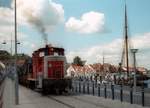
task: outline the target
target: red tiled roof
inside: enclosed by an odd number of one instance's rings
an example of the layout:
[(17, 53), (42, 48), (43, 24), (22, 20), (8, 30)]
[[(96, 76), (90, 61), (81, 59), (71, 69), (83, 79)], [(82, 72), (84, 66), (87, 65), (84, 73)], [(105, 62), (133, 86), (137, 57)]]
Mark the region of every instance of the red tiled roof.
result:
[(85, 73), (94, 72), (95, 70), (91, 67), (90, 66), (90, 65), (79, 66), (77, 65), (71, 65), (75, 71), (76, 72), (81, 73)]
[(97, 72), (101, 72), (103, 69), (103, 65), (102, 65), (99, 63), (94, 63), (96, 64), (92, 64), (91, 67)]
[(71, 65), (76, 72), (83, 72), (83, 66), (73, 65)]
[[(146, 72), (148, 70), (146, 68), (142, 67), (137, 67), (137, 71), (141, 73)], [(134, 67), (129, 67), (129, 72), (134, 72)], [(126, 67), (122, 67), (122, 69), (125, 73), (127, 70), (127, 68)]]
[(118, 68), (110, 64), (106, 63), (104, 65), (99, 63), (97, 63), (90, 66), (94, 67), (92, 68), (96, 70), (96, 72), (112, 72), (110, 73), (115, 72), (116, 72)]
[(138, 71), (141, 72), (146, 72), (148, 70), (146, 68), (142, 67), (138, 67)]
[[(104, 73), (113, 73), (118, 72), (119, 66), (115, 66), (110, 64), (105, 64), (103, 65), (99, 63), (95, 63), (95, 64), (86, 65), (82, 66), (75, 65), (71, 65), (75, 71), (75, 72), (80, 73), (88, 73), (93, 72), (102, 73), (106, 72)], [(142, 67), (138, 67), (137, 70), (139, 72), (146, 72), (146, 68)], [(133, 67), (129, 67), (129, 71), (132, 72), (134, 71), (134, 68)], [(126, 67), (122, 67), (122, 71), (125, 72), (127, 71)]]

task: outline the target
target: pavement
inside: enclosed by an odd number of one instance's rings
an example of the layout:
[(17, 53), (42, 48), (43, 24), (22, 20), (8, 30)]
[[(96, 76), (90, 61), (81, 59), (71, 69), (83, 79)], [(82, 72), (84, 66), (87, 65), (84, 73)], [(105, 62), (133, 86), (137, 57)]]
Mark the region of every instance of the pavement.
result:
[(74, 94), (70, 95), (53, 95), (43, 96), (39, 93), (31, 90), (22, 86), (19, 86), (19, 105), (15, 105), (14, 102), (14, 84), (13, 80), (9, 79), (8, 78), (5, 82), (4, 99), (4, 104), (3, 108), (150, 108), (150, 107), (143, 107), (139, 105), (132, 104), (124, 102), (121, 102), (117, 100), (105, 99), (102, 97), (93, 96), (89, 95)]
[(4, 87), (3, 98), (3, 108), (12, 108), (15, 104), (15, 100), (14, 102), (15, 98), (15, 93), (14, 89), (15, 91), (14, 87), (14, 83), (15, 85), (14, 81), (9, 78), (5, 78), (4, 82), (2, 83), (4, 83)]

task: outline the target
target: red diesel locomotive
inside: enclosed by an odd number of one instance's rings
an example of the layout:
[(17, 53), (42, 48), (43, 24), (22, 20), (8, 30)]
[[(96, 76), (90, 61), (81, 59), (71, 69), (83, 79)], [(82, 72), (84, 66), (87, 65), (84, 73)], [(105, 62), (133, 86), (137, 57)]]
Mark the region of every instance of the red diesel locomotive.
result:
[(62, 48), (54, 47), (46, 45), (46, 47), (42, 48), (39, 49), (33, 52), (32, 57), (32, 72), (30, 73), (30, 77), (28, 74), (27, 80), (28, 86), (34, 88), (39, 88), (41, 89), (43, 94), (45, 94), (51, 92), (55, 92), (60, 94), (68, 89), (70, 89), (72, 88), (72, 84), (71, 79), (65, 77), (66, 73), (66, 58), (64, 54), (64, 49)]

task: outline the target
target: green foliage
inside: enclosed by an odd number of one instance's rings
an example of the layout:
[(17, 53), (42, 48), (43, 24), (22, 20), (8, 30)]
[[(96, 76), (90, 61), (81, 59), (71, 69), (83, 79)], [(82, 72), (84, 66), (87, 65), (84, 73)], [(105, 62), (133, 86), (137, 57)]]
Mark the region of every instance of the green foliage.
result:
[[(26, 54), (22, 53), (21, 54), (17, 54), (17, 59), (26, 59), (30, 58), (30, 56)], [(16, 56), (14, 55), (13, 55), (14, 57)]]
[(9, 60), (11, 57), (10, 53), (8, 53), (8, 52), (4, 50), (0, 50), (0, 60), (3, 60), (1, 61), (5, 60)]
[(82, 66), (84, 65), (84, 63), (79, 56), (77, 56), (73, 59), (73, 63), (71, 64)]

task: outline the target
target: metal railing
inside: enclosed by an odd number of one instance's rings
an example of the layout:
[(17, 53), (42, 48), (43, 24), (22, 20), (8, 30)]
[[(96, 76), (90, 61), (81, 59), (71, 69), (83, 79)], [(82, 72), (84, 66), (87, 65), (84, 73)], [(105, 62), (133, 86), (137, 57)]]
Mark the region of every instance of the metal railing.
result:
[(90, 95), (102, 97), (107, 98), (111, 98), (113, 100), (120, 100), (122, 102), (128, 102), (132, 104), (139, 104), (143, 106), (150, 106), (150, 101), (149, 103), (150, 97), (150, 89), (147, 89), (143, 87), (137, 87), (136, 92), (132, 86), (117, 85), (107, 84), (99, 84), (93, 81), (82, 81), (74, 80), (73, 83), (73, 90), (75, 93), (84, 94), (90, 94)]

